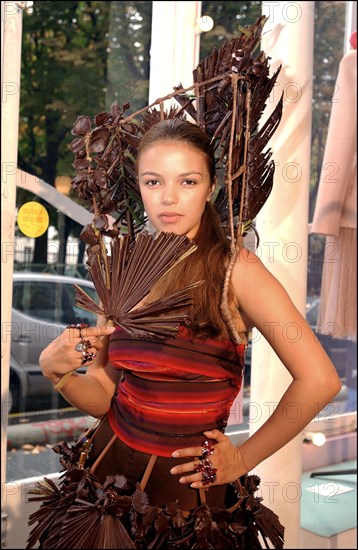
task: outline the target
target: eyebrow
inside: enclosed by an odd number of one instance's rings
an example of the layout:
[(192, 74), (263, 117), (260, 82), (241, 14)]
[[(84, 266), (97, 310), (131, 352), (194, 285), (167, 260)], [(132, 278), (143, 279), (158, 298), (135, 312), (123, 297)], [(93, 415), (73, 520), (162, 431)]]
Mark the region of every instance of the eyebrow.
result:
[[(190, 171), (188, 172), (187, 172), (179, 174), (179, 177), (184, 177), (195, 174), (198, 175), (202, 176), (202, 173), (200, 172), (194, 171)], [(141, 176), (145, 176), (147, 175), (159, 177), (162, 176), (158, 173), (150, 171), (146, 171), (141, 174)]]

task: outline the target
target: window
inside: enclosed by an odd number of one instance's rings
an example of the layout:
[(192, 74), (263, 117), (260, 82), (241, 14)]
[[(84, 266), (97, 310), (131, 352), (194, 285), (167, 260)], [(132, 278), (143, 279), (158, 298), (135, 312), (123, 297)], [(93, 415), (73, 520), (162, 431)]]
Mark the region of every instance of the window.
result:
[[(94, 115), (109, 108), (115, 99), (121, 105), (128, 100), (131, 104), (128, 114), (146, 105), (148, 100), (152, 2), (95, 1), (72, 3), (47, 1), (34, 3), (23, 11), (22, 32), (22, 52), (18, 165), (26, 180), (34, 177), (66, 195), (89, 212), (91, 206), (72, 194), (70, 180), (74, 176), (71, 129), (78, 116), (86, 115), (93, 119)], [(84, 245), (79, 236), (83, 226), (75, 215), (71, 218), (46, 199), (46, 190), (42, 197), (35, 195), (25, 184), (17, 188), (16, 206), (18, 210), (25, 202), (36, 201), (42, 203), (49, 216), (49, 228), (43, 235), (33, 238), (24, 235), (20, 228), (16, 226), (11, 334), (10, 402), (7, 406), (10, 411), (8, 434), (8, 457), (7, 482), (59, 470), (58, 457), (31, 431), (21, 431), (22, 425), (41, 420), (43, 435), (48, 429), (51, 446), (69, 435), (59, 428), (64, 418), (73, 418), (78, 414), (58, 393), (53, 391), (51, 383), (43, 377), (39, 365), (40, 352), (69, 324), (83, 322), (92, 325), (96, 324), (96, 316), (76, 306), (73, 284), (77, 284), (98, 301), (87, 271), (84, 256)], [(47, 458), (35, 457), (22, 445), (27, 445)], [(83, 425), (71, 434), (76, 437), (83, 429)], [(23, 434), (20, 439), (16, 435), (19, 431)]]
[[(14, 309), (32, 318), (55, 323), (65, 324), (79, 323), (96, 324), (96, 317), (93, 313), (86, 311), (75, 305), (75, 289), (73, 284), (64, 282), (37, 280), (34, 274), (34, 280), (15, 281), (13, 286), (15, 299), (13, 303)], [(85, 290), (98, 304), (98, 298), (94, 289), (86, 285)], [(81, 279), (75, 283), (81, 285)], [(51, 274), (47, 277), (51, 280)]]
[[(324, 170), (323, 161), (332, 106), (339, 101), (341, 92), (337, 88), (336, 81), (340, 63), (344, 53), (344, 48), (347, 2), (315, 2), (315, 21), (313, 83), (311, 155), (311, 168), (309, 214), (310, 224), (314, 218), (317, 194)], [(356, 341), (337, 336), (338, 307), (329, 307), (330, 311), (324, 318), (324, 325), (319, 326), (320, 308), (324, 308), (331, 297), (337, 296), (341, 303), (345, 299), (333, 278), (329, 284), (329, 292), (322, 284), (322, 276), (328, 264), (343, 265), (335, 249), (331, 248), (326, 235), (314, 233), (308, 235), (307, 312), (307, 319), (336, 369), (341, 379), (343, 386), (341, 391), (330, 406), (330, 414), (333, 406), (335, 414), (356, 411)], [(355, 270), (356, 266), (352, 265), (350, 270)], [(324, 259), (325, 249), (328, 254)]]
[[(335, 85), (339, 64), (343, 55), (347, 2), (315, 2), (314, 59), (313, 80), (311, 160), (309, 218), (312, 222), (323, 159), (332, 102), (337, 91)], [(313, 234), (308, 236), (307, 308), (306, 313), (308, 322), (317, 335), (326, 352), (335, 366), (343, 383), (343, 388), (334, 405), (336, 413), (356, 410), (356, 362), (356, 342), (317, 333), (317, 322), (320, 305), (325, 236)], [(205, 0), (202, 4), (202, 14), (213, 18), (214, 26), (212, 30), (201, 34), (200, 41), (200, 58), (211, 53), (213, 47), (219, 48), (224, 41), (237, 35), (240, 26), (254, 23), (261, 14), (261, 2), (226, 2), (222, 4)], [(246, 358), (244, 385), (244, 404), (250, 398), (250, 376), (251, 350), (249, 346)]]

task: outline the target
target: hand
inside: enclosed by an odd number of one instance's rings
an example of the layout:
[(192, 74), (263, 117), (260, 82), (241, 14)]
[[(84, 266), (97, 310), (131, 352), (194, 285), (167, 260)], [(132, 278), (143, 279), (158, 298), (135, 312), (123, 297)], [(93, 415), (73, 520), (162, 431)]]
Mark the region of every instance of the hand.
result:
[[(231, 441), (225, 434), (215, 429), (215, 430), (204, 432), (206, 438), (217, 441), (213, 446), (214, 452), (208, 457), (212, 463), (214, 469), (216, 467), (216, 479), (215, 483), (210, 483), (209, 486), (220, 485), (226, 484), (234, 481), (247, 472), (240, 450)], [(195, 488), (203, 488), (208, 486), (202, 483), (202, 476), (201, 472), (193, 473), (195, 468), (199, 463), (201, 455), (202, 447), (191, 447), (173, 451), (172, 456), (176, 458), (191, 457), (195, 459), (183, 464), (176, 466), (169, 471), (173, 474), (183, 474), (191, 473), (179, 479), (179, 483), (190, 483), (190, 487)]]
[(107, 325), (100, 327), (90, 327), (82, 328), (81, 331), (77, 328), (66, 328), (61, 335), (50, 343), (42, 352), (39, 359), (39, 363), (45, 377), (56, 383), (68, 372), (74, 371), (82, 366), (83, 353), (75, 349), (77, 344), (83, 340), (89, 343), (86, 352), (91, 352), (96, 355), (99, 350), (103, 348), (102, 338), (111, 334), (116, 329)]

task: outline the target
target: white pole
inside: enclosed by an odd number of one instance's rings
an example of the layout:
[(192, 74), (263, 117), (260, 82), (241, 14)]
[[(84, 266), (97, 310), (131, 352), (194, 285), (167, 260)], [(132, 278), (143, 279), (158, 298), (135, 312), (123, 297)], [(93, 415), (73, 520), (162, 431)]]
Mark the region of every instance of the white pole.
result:
[(2, 99), (1, 143), (2, 159), (1, 167), (2, 177), (1, 225), (2, 245), (2, 256), (1, 260), (2, 272), (2, 301), (1, 305), (2, 317), (2, 339), (1, 346), (2, 350), (1, 387), (2, 424), (1, 441), (1, 486), (3, 491), (6, 479), (8, 398), (9, 378), (10, 350), (11, 341), (10, 336), (12, 297), (12, 285), (14, 254), (14, 239), (16, 196), (16, 182), (18, 143), (21, 56), (22, 28), (22, 9), (19, 2), (7, 2), (1, 2), (2, 40), (2, 69), (1, 73)]
[[(310, 168), (312, 80), (313, 64), (314, 8), (314, 2), (262, 2), (263, 12), (268, 18), (264, 31), (261, 49), (272, 58), (272, 72), (282, 63), (282, 69), (263, 118), (264, 121), (276, 104), (282, 92), (284, 92), (283, 120), (270, 143), (276, 165), (273, 191), (257, 219), (257, 227), (260, 238), (260, 246), (257, 253), (266, 266), (284, 286), (301, 313), (305, 315), (307, 267), (308, 219)], [(261, 479), (263, 502), (277, 513), (285, 528), (285, 548), (299, 548), (302, 454), (302, 438), (298, 436), (281, 450), (258, 466), (255, 471)], [(265, 339), (256, 333), (253, 340), (250, 407), (250, 434), (254, 433), (267, 419), (291, 382), (291, 377)]]
[[(150, 60), (150, 72), (149, 103), (174, 91), (173, 87), (178, 85), (189, 86), (193, 84), (192, 72), (199, 60), (199, 36), (197, 28), (197, 23), (201, 9), (201, 2), (193, 1), (154, 1), (152, 11), (152, 26)], [(171, 103), (167, 102), (165, 106), (168, 109)], [(180, 105), (173, 100), (173, 104)]]
[(357, 30), (357, 6), (356, 2), (350, 1), (346, 1), (346, 18), (345, 27), (344, 50), (344, 55), (351, 51), (352, 47), (350, 43), (350, 39), (353, 32)]

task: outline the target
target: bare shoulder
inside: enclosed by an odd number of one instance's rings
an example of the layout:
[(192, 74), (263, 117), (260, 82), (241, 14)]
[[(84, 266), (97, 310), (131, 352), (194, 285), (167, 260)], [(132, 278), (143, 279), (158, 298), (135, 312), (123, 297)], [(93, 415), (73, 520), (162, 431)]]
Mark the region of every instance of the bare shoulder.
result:
[(283, 286), (267, 268), (256, 254), (245, 248), (242, 248), (239, 253), (233, 269), (232, 277), (231, 281), (236, 303), (242, 317), (251, 328), (255, 326), (260, 329), (263, 324), (282, 308), (286, 308), (286, 315), (291, 315), (295, 309), (291, 300)]
[(243, 246), (240, 250), (236, 259), (235, 269), (244, 268), (250, 265), (259, 263), (263, 265), (259, 257), (253, 252), (247, 248)]
[(240, 333), (249, 332), (255, 325), (255, 321), (251, 317), (248, 310), (245, 306), (245, 302), (244, 297), (248, 297), (247, 285), (253, 285), (253, 280), (257, 280), (257, 285), (262, 277), (265, 270), (264, 266), (258, 257), (252, 252), (246, 248), (242, 248), (237, 257), (233, 269), (231, 282), (234, 293), (234, 298), (236, 309), (235, 317), (237, 318), (237, 324)]
[(280, 285), (279, 282), (265, 266), (258, 256), (247, 248), (242, 248), (238, 255), (233, 269), (232, 282), (235, 290), (240, 293), (243, 289), (252, 287), (256, 284), (263, 283), (266, 285)]

